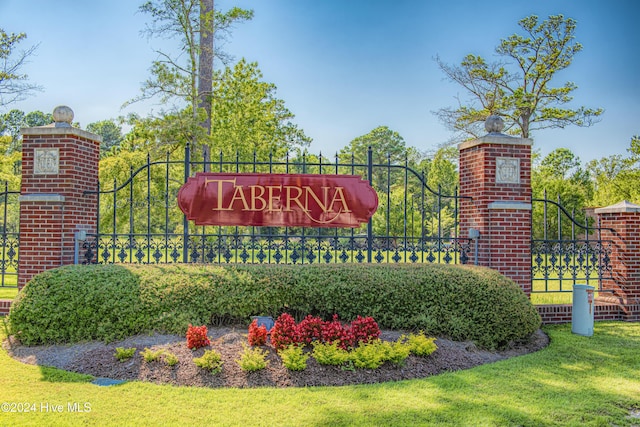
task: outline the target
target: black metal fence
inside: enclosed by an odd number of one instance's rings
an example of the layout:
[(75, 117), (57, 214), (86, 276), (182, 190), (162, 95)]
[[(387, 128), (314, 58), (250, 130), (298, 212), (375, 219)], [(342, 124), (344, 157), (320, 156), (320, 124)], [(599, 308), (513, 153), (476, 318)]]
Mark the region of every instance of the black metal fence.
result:
[(19, 191), (10, 191), (8, 188), (8, 183), (5, 182), (4, 189), (0, 194), (0, 225), (1, 229), (0, 238), (0, 287), (17, 287), (17, 274), (19, 254)]
[(470, 260), (471, 240), (458, 236), (458, 194), (446, 195), (427, 186), (425, 175), (411, 168), (406, 160), (403, 164), (393, 164), (388, 157), (386, 163), (374, 163), (370, 148), (363, 162), (352, 155), (350, 159), (303, 155), (295, 159), (286, 156), (278, 161), (271, 156), (267, 160), (234, 158), (229, 160), (220, 155), (218, 160), (207, 165), (211, 172), (338, 174), (360, 175), (377, 190), (379, 201), (378, 210), (369, 223), (354, 229), (287, 227), (197, 226), (187, 221), (177, 205), (177, 194), (180, 187), (194, 171), (204, 169), (204, 163), (190, 161), (190, 152), (187, 146), (184, 160), (171, 160), (169, 153), (162, 161), (152, 161), (148, 156), (145, 163), (136, 169), (132, 167), (123, 182), (101, 183), (97, 190), (100, 216), (97, 235), (88, 235), (83, 245), (83, 263), (128, 263), (151, 264), (174, 263), (280, 263), (296, 264), (313, 263), (466, 263)]
[(561, 204), (560, 200), (555, 201), (547, 200), (545, 192), (545, 199), (533, 199), (534, 219), (532, 230), (532, 293), (555, 292), (572, 292), (574, 284), (581, 283), (593, 286), (598, 290), (602, 290), (602, 279), (612, 279), (612, 267), (610, 258), (613, 242), (601, 239), (601, 226), (593, 224), (594, 218), (585, 216), (582, 224), (577, 221), (575, 212), (569, 213)]

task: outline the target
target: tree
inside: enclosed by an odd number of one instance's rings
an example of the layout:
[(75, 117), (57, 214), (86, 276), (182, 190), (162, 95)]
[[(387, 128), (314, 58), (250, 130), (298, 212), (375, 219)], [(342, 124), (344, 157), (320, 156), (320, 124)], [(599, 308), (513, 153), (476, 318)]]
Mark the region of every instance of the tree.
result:
[[(209, 33), (213, 33), (213, 38), (223, 41), (229, 34), (234, 24), (240, 22), (252, 19), (253, 11), (235, 7), (226, 12), (213, 11), (213, 2), (207, 0), (201, 10), (201, 0), (155, 0), (146, 2), (140, 7), (141, 11), (151, 16), (151, 22), (144, 31), (149, 37), (176, 38), (181, 46), (178, 55), (158, 50), (159, 59), (152, 63), (151, 78), (143, 83), (141, 96), (132, 101), (160, 96), (161, 102), (176, 101), (182, 105), (186, 104), (190, 106), (191, 119), (194, 125), (188, 127), (193, 131), (189, 138), (195, 147), (206, 147), (211, 129), (207, 127), (209, 115), (204, 103), (211, 97), (211, 87), (199, 87), (199, 80), (202, 85), (211, 85), (205, 74), (210, 72), (209, 61), (213, 61), (214, 56), (225, 62), (229, 59), (221, 50), (213, 51), (213, 42)], [(198, 34), (202, 34), (201, 45), (197, 40)], [(200, 114), (200, 106), (204, 108), (204, 113)], [(184, 110), (181, 106), (175, 110)], [(200, 80), (201, 71), (204, 79)]]
[[(200, 125), (210, 136), (212, 121), (212, 97), (213, 75), (214, 43), (214, 0), (201, 0), (200, 23), (200, 37), (199, 46), (200, 50), (199, 61), (198, 86), (198, 97), (199, 107), (205, 111), (204, 120)], [(207, 165), (210, 160), (210, 148), (208, 144), (203, 144), (203, 159), (205, 166), (205, 170), (209, 171)]]
[(459, 66), (451, 66), (436, 58), (438, 65), (449, 80), (462, 86), (469, 94), (469, 100), (460, 100), (457, 108), (443, 108), (434, 113), (448, 128), (458, 133), (462, 137), (478, 137), (484, 132), (483, 123), (490, 114), (502, 115), (507, 132), (528, 139), (534, 130), (549, 128), (563, 128), (570, 125), (587, 127), (598, 121), (604, 109), (580, 107), (573, 109), (562, 107), (574, 99), (571, 94), (578, 87), (571, 81), (557, 87), (551, 85), (558, 72), (570, 66), (575, 55), (582, 50), (582, 45), (574, 40), (576, 21), (557, 14), (541, 22), (534, 14), (519, 21), (519, 25), (524, 31), (524, 35), (515, 34), (501, 40), (495, 51), (504, 60), (488, 63), (484, 58), (471, 54), (467, 55)]
[(12, 153), (21, 151), (21, 137), (20, 132), (23, 127), (31, 127), (44, 126), (54, 122), (53, 117), (51, 113), (44, 113), (40, 111), (33, 111), (25, 114), (22, 110), (13, 109), (8, 112), (0, 116), (0, 135), (6, 135), (11, 138), (11, 142), (7, 147), (5, 153), (8, 155)]
[[(532, 172), (532, 192), (535, 199), (546, 199), (556, 203), (559, 199), (561, 205), (576, 222), (581, 225), (585, 224), (585, 213), (584, 209), (593, 196), (593, 186), (589, 172), (583, 169), (579, 158), (567, 148), (560, 148), (553, 151), (543, 158), (539, 165), (534, 165)], [(571, 237), (571, 221), (552, 204), (547, 204), (547, 221), (545, 225), (544, 217), (543, 204), (536, 202), (533, 206), (533, 232), (535, 238), (543, 238), (545, 227), (549, 238), (557, 238), (560, 234), (558, 228), (558, 216), (562, 219), (562, 230), (561, 237), (566, 238)], [(585, 231), (581, 228), (576, 228), (576, 234)]]
[[(7, 153), (12, 142), (11, 137), (4, 135), (6, 136), (0, 136), (0, 150), (3, 154), (0, 158), (0, 184), (8, 183), (10, 190), (19, 189), (21, 180), (21, 176), (17, 169), (17, 165), (21, 160), (21, 153), (14, 151), (8, 154)], [(0, 187), (0, 191), (4, 191), (4, 187)]]
[(15, 102), (21, 101), (35, 91), (41, 90), (40, 86), (28, 82), (28, 76), (20, 71), (26, 63), (28, 59), (37, 49), (37, 45), (31, 47), (22, 51), (16, 52), (16, 48), (19, 43), (27, 37), (25, 33), (13, 34), (8, 34), (0, 27), (0, 108)]
[(215, 94), (213, 98), (212, 141), (216, 152), (222, 152), (228, 160), (237, 154), (243, 159), (250, 159), (255, 151), (260, 160), (266, 160), (270, 154), (276, 159), (282, 159), (286, 152), (298, 147), (305, 147), (312, 141), (291, 120), (295, 117), (285, 106), (284, 101), (275, 97), (276, 85), (262, 81), (262, 74), (256, 63), (249, 63), (242, 59), (232, 68), (228, 67), (216, 78), (213, 88)]
[(103, 120), (97, 122), (91, 123), (87, 125), (87, 131), (94, 133), (102, 137), (102, 142), (100, 149), (101, 157), (108, 155), (110, 151), (115, 150), (119, 147), (123, 139), (122, 128), (116, 124), (113, 120)]
[[(368, 160), (368, 150), (370, 146), (372, 150), (372, 160), (374, 165), (403, 164), (411, 151), (406, 146), (404, 139), (399, 133), (390, 129), (386, 126), (379, 126), (368, 133), (368, 134), (357, 137), (350, 142), (347, 146), (340, 150), (339, 155), (340, 162), (351, 163), (366, 165)], [(375, 166), (373, 169), (372, 179), (374, 187), (386, 191), (386, 186), (391, 185), (398, 179), (402, 178), (397, 170), (392, 171), (383, 166)], [(366, 176), (366, 167), (357, 167), (356, 173)]]
[(640, 203), (640, 163), (640, 136), (633, 136), (628, 151), (630, 156), (626, 157), (622, 155), (613, 155), (589, 162), (588, 168), (592, 175), (595, 188), (594, 195), (590, 203), (594, 206), (608, 206), (626, 200), (635, 203)]

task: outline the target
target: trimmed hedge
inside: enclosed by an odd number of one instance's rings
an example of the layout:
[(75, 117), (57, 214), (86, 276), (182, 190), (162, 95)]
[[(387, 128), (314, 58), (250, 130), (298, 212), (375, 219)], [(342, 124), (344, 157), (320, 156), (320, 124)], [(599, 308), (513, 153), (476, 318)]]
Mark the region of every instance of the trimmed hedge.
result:
[(215, 319), (247, 319), (252, 315), (268, 315), (276, 317), (284, 311), (300, 315), (312, 314), (329, 318), (335, 312), (345, 322), (360, 316), (372, 316), (382, 328), (421, 330), (428, 334), (459, 340), (474, 340), (478, 346), (491, 349), (503, 347), (510, 342), (525, 339), (538, 329), (541, 323), (539, 315), (526, 296), (514, 282), (492, 270), (472, 266), (343, 264), (339, 265), (172, 265), (150, 266), (116, 265), (66, 266), (36, 275), (20, 293), (12, 305), (9, 317), (11, 330), (24, 344), (57, 343), (91, 340), (111, 341), (150, 331), (184, 334), (189, 324), (208, 324)]

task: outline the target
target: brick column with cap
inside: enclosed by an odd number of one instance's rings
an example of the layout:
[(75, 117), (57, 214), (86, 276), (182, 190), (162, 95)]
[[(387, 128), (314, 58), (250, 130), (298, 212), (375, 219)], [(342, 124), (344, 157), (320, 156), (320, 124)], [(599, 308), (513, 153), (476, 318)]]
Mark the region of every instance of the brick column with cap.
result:
[[(624, 313), (625, 320), (632, 321), (640, 321), (640, 206), (626, 201), (617, 204), (595, 210), (602, 228), (602, 240), (612, 241), (612, 251), (610, 259), (610, 264), (612, 268), (613, 280), (603, 280), (602, 287), (613, 292), (613, 298), (620, 303)], [(600, 296), (600, 299), (606, 300), (608, 298)]]
[(97, 195), (85, 195), (84, 191), (97, 189), (100, 136), (71, 126), (73, 112), (69, 107), (59, 106), (54, 109), (53, 115), (55, 123), (51, 125), (22, 129), (22, 180), (20, 200), (20, 245), (18, 273), (18, 287), (23, 288), (33, 276), (48, 269), (74, 263), (76, 236), (83, 233), (95, 233), (97, 225)]
[(478, 139), (467, 141), (459, 145), (460, 195), (472, 198), (462, 199), (460, 207), (460, 235), (478, 238), (478, 249), (477, 264), (493, 268), (518, 283), (528, 296), (531, 291), (531, 200), (532, 196), (531, 183), (531, 151), (532, 141), (528, 139), (511, 137), (501, 133), (504, 127), (502, 119), (497, 116), (490, 116), (485, 124), (488, 134)]

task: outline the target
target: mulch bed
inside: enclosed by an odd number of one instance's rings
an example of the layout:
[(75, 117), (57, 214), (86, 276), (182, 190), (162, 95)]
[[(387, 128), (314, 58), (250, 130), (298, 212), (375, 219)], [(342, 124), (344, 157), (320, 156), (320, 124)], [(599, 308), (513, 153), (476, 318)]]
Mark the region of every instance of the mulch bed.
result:
[[(67, 345), (35, 346), (28, 347), (6, 341), (3, 345), (10, 355), (21, 362), (59, 368), (64, 370), (92, 375), (101, 378), (144, 381), (161, 384), (218, 388), (334, 386), (377, 383), (427, 377), (445, 372), (461, 370), (537, 351), (548, 345), (550, 339), (541, 331), (536, 332), (527, 342), (517, 344), (506, 350), (493, 352), (479, 349), (471, 342), (457, 342), (441, 338), (436, 339), (438, 349), (428, 357), (409, 356), (402, 368), (387, 362), (376, 370), (361, 369), (347, 370), (340, 367), (319, 365), (313, 358), (309, 358), (306, 370), (297, 372), (289, 371), (283, 365), (271, 346), (263, 347), (269, 351), (267, 368), (256, 372), (244, 372), (237, 363), (243, 348), (242, 344), (247, 342), (246, 329), (227, 327), (210, 327), (208, 335), (211, 339), (211, 346), (193, 351), (187, 348), (185, 337), (173, 335), (138, 335), (122, 341), (107, 344), (96, 342)], [(202, 356), (206, 348), (213, 348), (221, 353), (223, 362), (222, 372), (214, 375), (196, 366), (192, 358)], [(180, 362), (171, 368), (163, 361), (145, 362), (139, 352), (146, 348), (154, 350), (164, 349), (176, 355)], [(114, 357), (116, 347), (134, 347), (138, 350), (131, 359), (121, 362)], [(381, 339), (395, 341), (403, 332), (383, 330)]]

